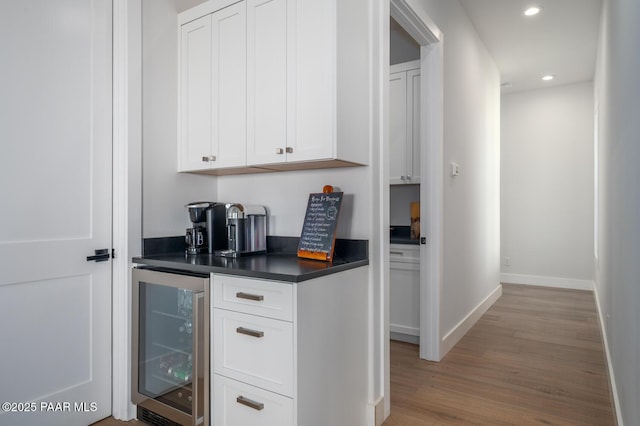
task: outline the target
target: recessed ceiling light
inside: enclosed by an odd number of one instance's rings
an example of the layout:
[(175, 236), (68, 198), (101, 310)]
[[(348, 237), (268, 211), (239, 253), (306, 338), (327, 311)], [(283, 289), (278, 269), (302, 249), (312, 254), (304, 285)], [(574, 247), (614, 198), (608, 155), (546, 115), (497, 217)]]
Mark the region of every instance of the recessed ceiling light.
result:
[(554, 79), (555, 77), (556, 76), (552, 75), (548, 74), (550, 75), (546, 75), (542, 77), (542, 80), (545, 81), (550, 81)]
[(527, 16), (534, 16), (540, 13), (542, 9), (542, 7), (538, 6), (533, 6), (528, 8), (524, 11), (524, 15)]

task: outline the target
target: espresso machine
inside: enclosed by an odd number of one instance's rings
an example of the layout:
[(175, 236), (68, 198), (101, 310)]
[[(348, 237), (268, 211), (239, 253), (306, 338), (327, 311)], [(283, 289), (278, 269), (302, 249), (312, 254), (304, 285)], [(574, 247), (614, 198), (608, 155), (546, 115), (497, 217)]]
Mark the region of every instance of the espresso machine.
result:
[(215, 255), (226, 257), (238, 257), (253, 254), (265, 253), (267, 248), (266, 245), (266, 238), (267, 232), (266, 228), (267, 214), (265, 206), (256, 205), (246, 205), (235, 203), (225, 205), (225, 209), (227, 244), (226, 249), (215, 251)]
[(213, 202), (200, 201), (190, 203), (185, 206), (188, 210), (190, 219), (193, 224), (192, 228), (187, 228), (185, 238), (187, 254), (196, 254), (207, 253), (212, 254), (217, 250), (221, 250), (226, 249), (227, 245), (226, 222), (225, 218), (226, 211), (225, 204)]

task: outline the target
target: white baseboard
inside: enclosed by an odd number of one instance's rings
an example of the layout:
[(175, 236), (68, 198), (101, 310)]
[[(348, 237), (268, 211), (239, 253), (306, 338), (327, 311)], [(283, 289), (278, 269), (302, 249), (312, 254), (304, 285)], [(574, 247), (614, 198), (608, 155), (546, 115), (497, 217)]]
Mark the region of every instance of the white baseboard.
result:
[(566, 278), (520, 274), (501, 273), (501, 277), (500, 278), (502, 283), (519, 284), (539, 286), (580, 290), (593, 291), (594, 287), (594, 281), (590, 280)]
[(372, 426), (381, 426), (384, 422), (386, 420), (384, 412), (384, 399), (385, 398), (381, 397), (372, 403), (369, 403), (369, 406), (367, 423)]
[(604, 317), (599, 298), (598, 292), (594, 287), (594, 293), (600, 328), (605, 351), (607, 367), (607, 371), (610, 383), (610, 388), (614, 405), (614, 409), (618, 426), (624, 426), (621, 411), (620, 403), (617, 389), (613, 367), (611, 360), (611, 355), (608, 343)]
[(419, 345), (420, 341), (420, 337), (418, 336), (411, 335), (400, 333), (391, 332), (390, 335), (390, 340), (400, 341), (403, 342), (412, 344)]
[(455, 345), (471, 328), (490, 307), (499, 299), (502, 294), (502, 285), (499, 285), (461, 321), (450, 331), (443, 337), (440, 349), (441, 360)]
[(420, 334), (420, 328), (396, 324), (390, 324), (389, 327), (390, 332), (395, 333), (408, 334), (406, 335), (419, 336)]

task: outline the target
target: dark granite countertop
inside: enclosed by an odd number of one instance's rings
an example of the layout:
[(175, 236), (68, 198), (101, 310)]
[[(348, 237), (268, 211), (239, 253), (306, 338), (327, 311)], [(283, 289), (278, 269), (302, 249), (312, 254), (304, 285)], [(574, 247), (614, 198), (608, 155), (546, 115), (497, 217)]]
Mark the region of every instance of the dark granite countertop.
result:
[(415, 239), (411, 239), (410, 234), (410, 226), (400, 226), (392, 225), (390, 228), (390, 244), (398, 244), (419, 245), (419, 240)]
[[(367, 246), (367, 241), (361, 240), (337, 240), (333, 262), (302, 259), (296, 256), (297, 238), (293, 237), (269, 237), (267, 242), (268, 250), (267, 254), (252, 255), (238, 258), (227, 258), (215, 256), (209, 254), (189, 255), (185, 254), (184, 249), (176, 250), (177, 239), (167, 243), (167, 239), (155, 239), (145, 240), (145, 255), (131, 259), (134, 263), (151, 267), (195, 273), (220, 273), (246, 277), (268, 279), (296, 283), (363, 266), (368, 265)], [(180, 238), (183, 242), (184, 237), (169, 237)]]

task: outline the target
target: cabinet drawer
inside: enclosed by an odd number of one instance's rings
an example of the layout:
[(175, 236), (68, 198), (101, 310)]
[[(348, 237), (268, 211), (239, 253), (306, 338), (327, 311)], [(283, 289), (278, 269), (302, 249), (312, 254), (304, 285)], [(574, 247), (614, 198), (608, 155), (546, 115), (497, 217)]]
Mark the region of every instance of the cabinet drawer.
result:
[(293, 324), (288, 322), (218, 309), (213, 309), (213, 337), (212, 341), (213, 363), (213, 372), (288, 396), (293, 396)]
[(219, 308), (277, 319), (288, 321), (293, 321), (293, 285), (264, 280), (252, 279), (216, 274), (213, 278), (212, 287), (213, 307)]
[(247, 384), (223, 377), (216, 374), (213, 378), (212, 426), (249, 426), (264, 425), (293, 426), (294, 422), (293, 413), (293, 400), (289, 398), (251, 386)]
[(391, 244), (389, 254), (390, 252), (390, 262), (405, 263), (412, 263), (419, 264), (420, 260), (420, 250), (419, 246), (399, 244)]

